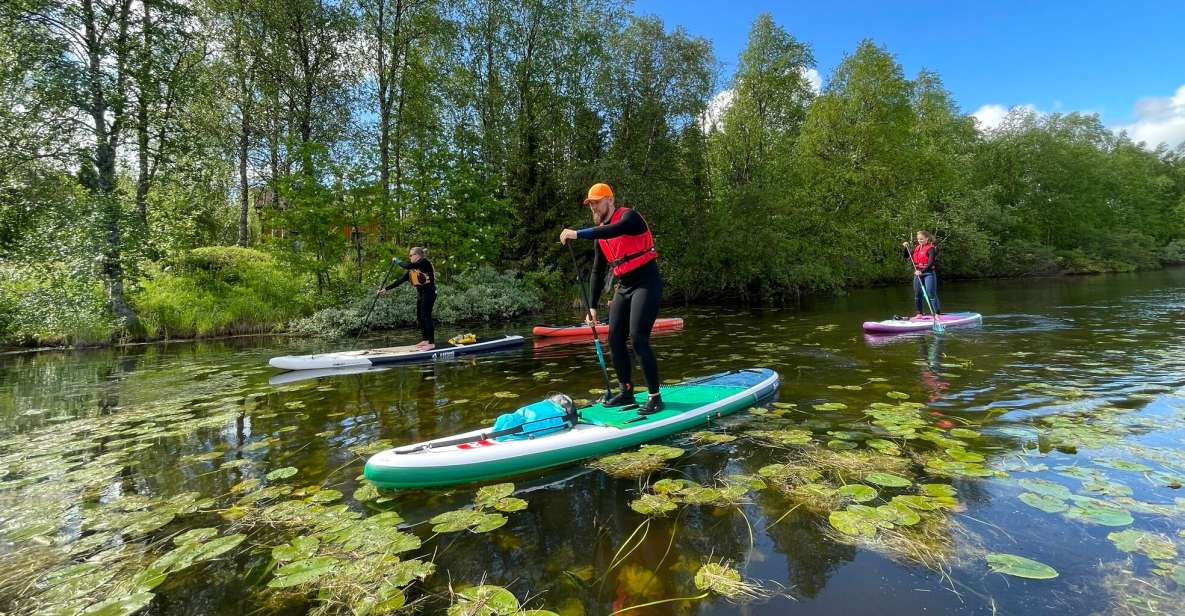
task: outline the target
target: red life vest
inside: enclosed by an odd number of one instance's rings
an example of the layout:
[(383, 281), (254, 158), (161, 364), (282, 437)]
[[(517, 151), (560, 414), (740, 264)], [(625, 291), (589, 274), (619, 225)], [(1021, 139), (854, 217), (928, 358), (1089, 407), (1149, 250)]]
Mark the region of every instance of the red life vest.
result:
[[(647, 224), (647, 229), (644, 233), (637, 235), (623, 235), (615, 238), (598, 240), (600, 248), (612, 267), (613, 274), (619, 278), (623, 275), (657, 259), (657, 254), (652, 233)], [(607, 224), (616, 223), (630, 209), (623, 207), (616, 209)]]
[(934, 243), (929, 243), (925, 244), (918, 244), (912, 251), (911, 258), (916, 269), (923, 270), (929, 265), (930, 259), (930, 255), (929, 250), (934, 247)]

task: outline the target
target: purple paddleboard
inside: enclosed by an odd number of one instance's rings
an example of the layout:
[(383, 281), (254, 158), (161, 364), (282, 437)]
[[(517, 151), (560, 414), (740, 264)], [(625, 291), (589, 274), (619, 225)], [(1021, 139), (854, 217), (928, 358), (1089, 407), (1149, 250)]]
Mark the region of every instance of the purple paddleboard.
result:
[[(908, 319), (893, 319), (881, 321), (874, 321), (864, 322), (863, 327), (865, 332), (885, 334), (926, 330), (933, 328), (933, 318), (929, 315), (922, 317), (916, 317)], [(968, 312), (960, 312), (939, 315), (939, 319), (945, 327), (979, 324), (982, 320), (982, 316), (978, 313)]]

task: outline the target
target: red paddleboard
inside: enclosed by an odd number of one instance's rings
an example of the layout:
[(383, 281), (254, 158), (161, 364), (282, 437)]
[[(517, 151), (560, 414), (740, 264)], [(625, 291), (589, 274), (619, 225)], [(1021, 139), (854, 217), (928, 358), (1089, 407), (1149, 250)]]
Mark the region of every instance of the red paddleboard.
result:
[[(533, 335), (537, 337), (565, 337), (584, 336), (591, 337), (593, 330), (586, 324), (578, 325), (542, 325), (533, 327)], [(662, 331), (679, 329), (683, 328), (683, 320), (679, 318), (658, 318), (654, 323), (652, 331)], [(601, 336), (608, 336), (608, 323), (600, 323), (596, 325), (597, 333)]]

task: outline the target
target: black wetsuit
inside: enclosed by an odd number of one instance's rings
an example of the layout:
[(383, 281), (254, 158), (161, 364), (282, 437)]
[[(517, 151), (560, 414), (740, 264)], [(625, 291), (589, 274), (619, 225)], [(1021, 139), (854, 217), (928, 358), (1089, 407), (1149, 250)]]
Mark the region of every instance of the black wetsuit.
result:
[(434, 268), (428, 258), (421, 258), (417, 263), (398, 261), (399, 265), (407, 270), (398, 280), (384, 288), (388, 291), (410, 281), (417, 292), (417, 300), (416, 311), (417, 321), (423, 340), (435, 345), (433, 320), (432, 311), (437, 297)]
[[(632, 388), (632, 362), (626, 339), (632, 340), (634, 350), (640, 361), (649, 392), (657, 395), (660, 383), (656, 357), (650, 344), (651, 331), (658, 314), (663, 288), (663, 282), (656, 261), (652, 260), (620, 277), (610, 308), (609, 321), (610, 334), (609, 339), (613, 363), (619, 382)], [(616, 222), (578, 231), (578, 237), (591, 240), (609, 239), (625, 235), (640, 235), (648, 230), (646, 221), (630, 209)], [(592, 291), (591, 305), (596, 306), (605, 285), (605, 273), (610, 264), (597, 243), (590, 283)]]

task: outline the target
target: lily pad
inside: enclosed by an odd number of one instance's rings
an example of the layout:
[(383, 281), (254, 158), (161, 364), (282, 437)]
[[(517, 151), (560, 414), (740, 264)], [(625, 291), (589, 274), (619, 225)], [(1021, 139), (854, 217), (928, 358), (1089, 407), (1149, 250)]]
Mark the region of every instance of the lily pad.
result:
[(294, 467), (286, 467), (274, 470), (268, 473), (266, 477), (269, 481), (282, 480), (296, 475), (299, 471)]
[(735, 596), (743, 583), (740, 573), (736, 570), (718, 563), (706, 563), (699, 569), (694, 577), (694, 584), (700, 591), (709, 591), (727, 597)]
[(520, 605), (516, 597), (508, 590), (498, 586), (484, 585), (459, 590), (456, 594), (456, 601), (447, 611), (447, 616), (509, 616), (518, 612)]
[(898, 400), (907, 400), (910, 398), (909, 394), (903, 392), (897, 391), (891, 391), (886, 393), (887, 397)]
[(1118, 527), (1130, 525), (1134, 520), (1129, 512), (1124, 509), (1091, 505), (1085, 505), (1081, 507), (1072, 507), (1066, 513), (1069, 517), (1100, 525)]
[(495, 502), (501, 499), (508, 497), (513, 493), (515, 488), (513, 483), (506, 482), (482, 487), (478, 491), (475, 500), (476, 506), (490, 506)]
[(276, 570), (276, 576), (268, 583), (268, 587), (275, 588), (286, 588), (311, 582), (333, 571), (339, 563), (337, 559), (325, 556), (296, 561), (285, 565)]
[(876, 498), (878, 494), (876, 490), (868, 486), (861, 484), (848, 484), (836, 490), (836, 495), (850, 499), (852, 501), (859, 503), (870, 501)]
[(1144, 464), (1116, 458), (1101, 457), (1090, 460), (1092, 463), (1101, 466), (1118, 470), (1141, 472), (1148, 472), (1154, 470)]
[(994, 572), (1029, 579), (1052, 579), (1058, 577), (1058, 572), (1053, 568), (1043, 563), (1020, 556), (1009, 554), (993, 553), (986, 556), (987, 561)]
[(1176, 554), (1176, 546), (1170, 538), (1150, 532), (1133, 529), (1124, 529), (1126, 530), (1108, 533), (1108, 537), (1115, 545), (1119, 549), (1125, 552), (1140, 552), (1153, 559), (1168, 560), (1175, 558)]
[(873, 472), (865, 475), (864, 480), (870, 483), (884, 487), (898, 488), (912, 486), (912, 481), (904, 477), (884, 472)]
[(183, 533), (174, 538), (175, 545), (183, 545), (189, 543), (200, 543), (208, 540), (218, 535), (219, 531), (215, 528), (205, 528), (194, 528)]
[(85, 616), (129, 616), (138, 612), (151, 603), (155, 595), (150, 592), (139, 592), (126, 596), (111, 598), (91, 606), (81, 613)]
[(639, 499), (632, 501), (629, 505), (631, 509), (643, 515), (652, 516), (660, 516), (677, 509), (677, 504), (668, 496), (664, 494), (643, 494)]
[(845, 510), (834, 511), (829, 514), (829, 520), (830, 524), (843, 534), (854, 536), (872, 537), (876, 534), (877, 528), (874, 524), (870, 523), (865, 517), (851, 511)]
[(1020, 494), (1018, 498), (1024, 503), (1047, 513), (1060, 513), (1068, 510), (1069, 505), (1061, 500), (1050, 496), (1028, 492)]
[(272, 549), (272, 555), (273, 559), (279, 562), (285, 562), (301, 560), (310, 558), (316, 554), (320, 544), (320, 539), (310, 536), (302, 536), (294, 538), (291, 543), (287, 543), (276, 547)]
[(1057, 499), (1068, 499), (1071, 495), (1069, 488), (1051, 481), (1040, 479), (1020, 479), (1019, 484), (1028, 491)]

